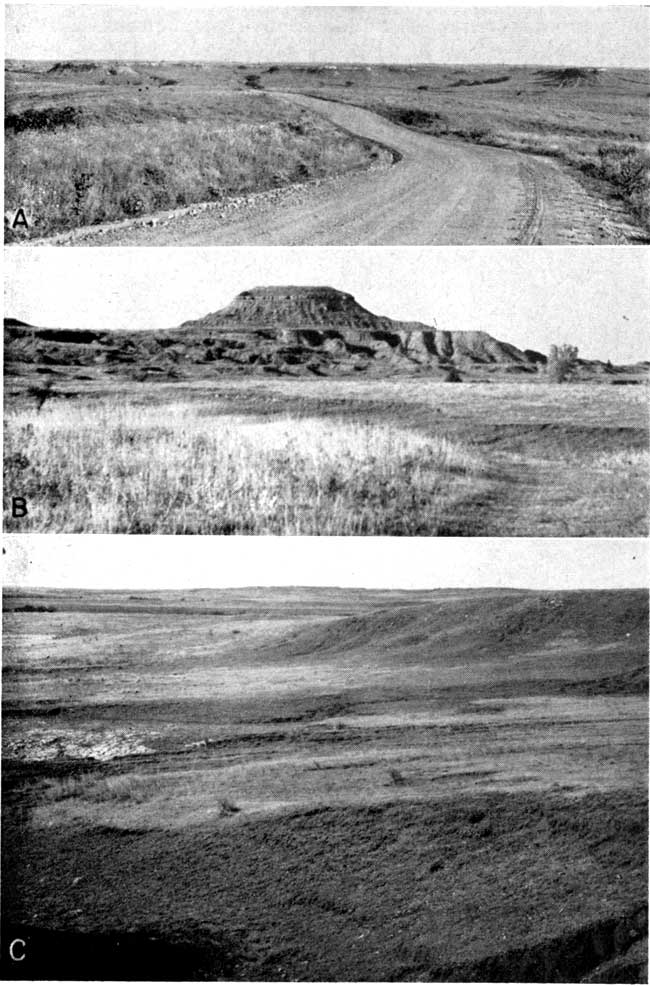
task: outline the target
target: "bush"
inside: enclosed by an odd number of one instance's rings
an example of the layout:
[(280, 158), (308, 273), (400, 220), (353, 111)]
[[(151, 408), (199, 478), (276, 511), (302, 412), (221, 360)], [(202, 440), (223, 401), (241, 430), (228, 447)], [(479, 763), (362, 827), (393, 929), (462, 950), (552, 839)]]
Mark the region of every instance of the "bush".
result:
[(429, 132), (439, 132), (441, 128), (446, 128), (448, 121), (442, 114), (412, 107), (386, 106), (373, 108), (392, 121), (406, 126), (425, 130)]
[(82, 110), (72, 106), (64, 107), (49, 107), (42, 109), (28, 109), (21, 113), (9, 114), (5, 117), (5, 129), (10, 132), (15, 133), (32, 130), (39, 131), (52, 131), (67, 127), (81, 125), (83, 118)]
[(573, 378), (577, 369), (578, 353), (578, 348), (569, 344), (551, 345), (547, 366), (547, 371), (550, 381), (556, 383), (561, 383), (566, 382)]
[(650, 221), (650, 151), (633, 144), (604, 143), (598, 147), (598, 159), (591, 171), (597, 177), (607, 181), (615, 187), (621, 197), (629, 203), (634, 213), (647, 225)]

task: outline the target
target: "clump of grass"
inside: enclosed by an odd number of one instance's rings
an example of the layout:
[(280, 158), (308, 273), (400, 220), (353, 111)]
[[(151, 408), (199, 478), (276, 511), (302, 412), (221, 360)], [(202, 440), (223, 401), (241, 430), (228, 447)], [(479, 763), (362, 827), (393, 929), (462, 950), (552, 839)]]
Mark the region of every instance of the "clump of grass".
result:
[(454, 502), (466, 494), (482, 464), (465, 446), (441, 436), (430, 437), (384, 424), (357, 424), (320, 418), (262, 420), (214, 414), (208, 406), (168, 405), (162, 413), (135, 405), (63, 406), (50, 401), (39, 413), (19, 412), (6, 417), (5, 470), (7, 489), (20, 489), (30, 504), (29, 523), (20, 530), (99, 533), (294, 534), (344, 535), (349, 534), (400, 535), (433, 534)]
[(159, 778), (151, 775), (147, 776), (135, 773), (101, 776), (91, 773), (69, 775), (47, 780), (43, 785), (41, 794), (45, 801), (56, 802), (73, 799), (80, 799), (91, 803), (119, 802), (137, 804), (142, 804), (161, 791), (163, 786)]
[(241, 809), (233, 802), (228, 798), (222, 798), (219, 802), (219, 808), (222, 815), (229, 815), (238, 813)]

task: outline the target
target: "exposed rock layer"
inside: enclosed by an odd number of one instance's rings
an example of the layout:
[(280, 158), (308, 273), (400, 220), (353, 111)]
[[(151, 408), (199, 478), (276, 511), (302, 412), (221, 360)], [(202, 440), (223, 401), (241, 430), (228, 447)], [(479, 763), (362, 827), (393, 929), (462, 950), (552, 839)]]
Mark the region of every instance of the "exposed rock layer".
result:
[[(259, 287), (239, 294), (227, 307), (171, 330), (149, 331), (32, 328), (12, 318), (5, 321), (5, 372), (21, 374), (30, 369), (94, 367), (103, 372), (143, 379), (161, 377), (173, 378), (208, 377), (225, 372), (260, 372), (290, 375), (332, 375), (363, 374), (375, 376), (425, 374), (438, 379), (490, 379), (505, 375), (535, 376), (547, 360), (539, 353), (502, 342), (483, 331), (450, 331), (417, 322), (404, 322), (373, 314), (358, 303), (352, 295), (329, 287)], [(607, 372), (602, 364), (590, 363), (589, 374)]]

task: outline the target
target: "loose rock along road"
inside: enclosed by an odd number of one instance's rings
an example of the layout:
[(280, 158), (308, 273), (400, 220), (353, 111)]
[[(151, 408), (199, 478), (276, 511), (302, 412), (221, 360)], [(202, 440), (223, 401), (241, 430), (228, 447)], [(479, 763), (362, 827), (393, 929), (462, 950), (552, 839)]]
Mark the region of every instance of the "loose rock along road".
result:
[(107, 245), (286, 245), (499, 244), (620, 243), (642, 238), (641, 230), (631, 226), (621, 205), (592, 195), (571, 173), (552, 160), (498, 148), (441, 139), (400, 126), (357, 106), (297, 94), (275, 93), (279, 97), (320, 114), (351, 133), (390, 147), (402, 157), (393, 167), (246, 196), (211, 209), (189, 208), (175, 215), (161, 214), (158, 218), (85, 229), (60, 237), (49, 238), (49, 242)]

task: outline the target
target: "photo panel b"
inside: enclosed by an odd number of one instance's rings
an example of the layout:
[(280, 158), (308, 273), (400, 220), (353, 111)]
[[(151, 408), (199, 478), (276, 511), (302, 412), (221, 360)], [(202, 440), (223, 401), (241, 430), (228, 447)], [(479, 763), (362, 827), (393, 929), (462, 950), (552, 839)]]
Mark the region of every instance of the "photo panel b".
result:
[(648, 447), (646, 329), (650, 290), (643, 251), (628, 249), (467, 250), (462, 248), (275, 248), (8, 250), (5, 266), (5, 530), (14, 533), (592, 537), (644, 536), (647, 532)]

